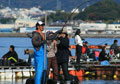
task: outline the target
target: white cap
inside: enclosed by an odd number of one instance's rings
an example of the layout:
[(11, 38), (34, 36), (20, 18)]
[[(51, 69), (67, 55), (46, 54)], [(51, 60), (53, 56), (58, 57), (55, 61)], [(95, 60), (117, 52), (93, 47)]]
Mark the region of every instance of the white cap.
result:
[(39, 20), (36, 24), (36, 26), (44, 26), (46, 24), (44, 22), (40, 21)]

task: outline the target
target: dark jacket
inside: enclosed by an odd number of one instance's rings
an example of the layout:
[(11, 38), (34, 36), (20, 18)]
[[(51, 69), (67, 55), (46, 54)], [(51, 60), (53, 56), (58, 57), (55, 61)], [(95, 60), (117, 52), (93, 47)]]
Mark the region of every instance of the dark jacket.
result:
[(118, 54), (120, 52), (119, 48), (117, 44), (112, 44), (110, 48), (111, 49), (113, 49), (115, 54)]
[(41, 45), (47, 43), (47, 41), (46, 40), (50, 40), (53, 40), (57, 38), (57, 34), (61, 33), (62, 32), (62, 28), (61, 30), (59, 30), (56, 32), (50, 37), (51, 36), (46, 36), (46, 38), (47, 39), (45, 40), (44, 41), (42, 37), (38, 32), (34, 31), (33, 30), (32, 35), (31, 37), (28, 33), (27, 35), (31, 38), (32, 38), (32, 44), (35, 49), (38, 50), (40, 49)]
[(32, 31), (32, 44), (36, 50), (40, 50), (38, 49), (41, 47), (43, 39), (39, 33), (34, 31), (33, 33)]
[(58, 64), (59, 63), (68, 62), (70, 53), (68, 47), (69, 49), (69, 39), (67, 37), (63, 38), (61, 37), (59, 38), (60, 42), (57, 46), (57, 50), (58, 48), (56, 55)]
[(89, 58), (92, 58), (94, 62), (95, 60), (96, 62), (95, 52), (91, 52), (93, 53), (89, 54)]
[(10, 50), (9, 52), (5, 54), (2, 58), (7, 58), (8, 61), (9, 59), (11, 63), (15, 63), (18, 62), (18, 56), (16, 52), (16, 51), (11, 52)]
[(103, 51), (101, 51), (99, 55), (99, 61), (109, 60), (107, 56), (107, 53)]
[(90, 50), (87, 45), (83, 44), (85, 45), (83, 45), (86, 49), (85, 53), (89, 56), (90, 54)]

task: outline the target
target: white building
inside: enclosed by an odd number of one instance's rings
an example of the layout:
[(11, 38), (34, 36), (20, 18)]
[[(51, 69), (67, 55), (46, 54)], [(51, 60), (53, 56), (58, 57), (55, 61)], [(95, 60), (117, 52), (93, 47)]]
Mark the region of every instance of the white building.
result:
[(13, 24), (0, 24), (0, 29), (10, 29), (15, 27), (15, 25)]
[(34, 20), (29, 18), (27, 19), (17, 19), (15, 22), (15, 28), (24, 27), (34, 27), (36, 25), (37, 21), (38, 20)]
[(83, 30), (105, 30), (106, 28), (106, 24), (104, 23), (81, 23), (79, 26), (80, 29)]
[(76, 13), (79, 13), (79, 9), (77, 8), (74, 9), (70, 12), (74, 13), (72, 12)]
[(107, 30), (120, 30), (120, 24), (108, 24), (107, 26)]

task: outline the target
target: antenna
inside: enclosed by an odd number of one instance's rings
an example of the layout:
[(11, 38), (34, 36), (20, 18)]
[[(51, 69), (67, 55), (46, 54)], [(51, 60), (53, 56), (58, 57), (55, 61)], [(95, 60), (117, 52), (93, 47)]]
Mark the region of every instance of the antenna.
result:
[(61, 1), (59, 0), (57, 0), (56, 10), (61, 10)]

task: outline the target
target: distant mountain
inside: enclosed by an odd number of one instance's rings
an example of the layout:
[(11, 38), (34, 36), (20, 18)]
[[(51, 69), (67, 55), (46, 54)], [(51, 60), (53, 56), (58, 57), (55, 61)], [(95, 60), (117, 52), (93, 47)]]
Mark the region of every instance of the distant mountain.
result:
[(103, 0), (93, 5), (88, 7), (82, 12), (75, 16), (74, 19), (78, 19), (89, 20), (96, 20), (94, 21), (99, 20), (106, 20), (104, 21), (111, 20), (119, 20), (120, 18), (120, 5), (114, 2), (114, 0)]
[[(38, 7), (39, 5), (42, 9), (46, 9), (49, 10), (47, 9), (51, 10), (62, 9), (62, 10), (71, 11), (72, 9), (77, 7), (80, 3), (86, 1), (84, 0), (0, 0), (0, 7), (6, 7), (7, 6), (13, 8), (25, 8)], [(84, 5), (80, 7), (80, 9), (90, 5), (99, 1), (101, 0), (90, 0), (90, 2), (85, 4)], [(120, 0), (114, 0), (118, 3), (120, 3)]]

